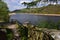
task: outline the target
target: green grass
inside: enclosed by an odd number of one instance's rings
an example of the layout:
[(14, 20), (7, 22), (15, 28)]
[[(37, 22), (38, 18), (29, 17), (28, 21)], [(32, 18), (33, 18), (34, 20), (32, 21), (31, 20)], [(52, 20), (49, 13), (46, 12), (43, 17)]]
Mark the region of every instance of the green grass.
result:
[(37, 13), (48, 14), (60, 14), (60, 5), (47, 5), (49, 6), (45, 6), (38, 8), (27, 8), (19, 10), (16, 10), (12, 12), (21, 13)]
[(51, 21), (47, 22), (49, 21), (42, 21), (37, 24), (39, 28), (43, 28), (54, 29), (60, 30), (60, 21), (56, 22)]

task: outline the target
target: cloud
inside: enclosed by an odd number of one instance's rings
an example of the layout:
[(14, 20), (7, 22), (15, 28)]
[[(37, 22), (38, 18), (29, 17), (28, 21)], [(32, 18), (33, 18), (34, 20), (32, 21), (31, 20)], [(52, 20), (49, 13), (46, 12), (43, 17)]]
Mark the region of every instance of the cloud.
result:
[(20, 3), (27, 2), (32, 2), (30, 1), (20, 1)]
[[(10, 11), (14, 11), (13, 10), (25, 8), (27, 6), (25, 6), (20, 3), (26, 2), (30, 2), (34, 0), (4, 0), (4, 2), (6, 2)], [(39, 7), (42, 6), (44, 5), (39, 5)], [(60, 1), (57, 3), (60, 4)], [(56, 4), (55, 2), (54, 4)]]
[[(18, 1), (14, 0), (4, 0), (4, 2), (6, 2), (9, 8), (9, 10), (13, 10), (17, 9), (18, 8)], [(16, 7), (17, 7), (17, 8), (16, 8)]]
[(4, 2), (6, 2), (10, 11), (14, 11), (13, 10), (25, 8), (25, 6), (20, 3), (25, 2), (31, 2), (33, 0), (4, 0)]

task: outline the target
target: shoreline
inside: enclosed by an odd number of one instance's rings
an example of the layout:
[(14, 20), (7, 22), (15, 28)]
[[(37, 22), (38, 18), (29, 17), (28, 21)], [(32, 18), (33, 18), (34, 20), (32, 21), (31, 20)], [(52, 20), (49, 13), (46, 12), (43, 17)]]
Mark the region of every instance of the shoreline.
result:
[(60, 14), (43, 14), (39, 13), (41, 14), (37, 13), (11, 13), (8, 15), (12, 15), (21, 14), (26, 14), (33, 15), (37, 15), (40, 16), (38, 15), (45, 16), (60, 16)]

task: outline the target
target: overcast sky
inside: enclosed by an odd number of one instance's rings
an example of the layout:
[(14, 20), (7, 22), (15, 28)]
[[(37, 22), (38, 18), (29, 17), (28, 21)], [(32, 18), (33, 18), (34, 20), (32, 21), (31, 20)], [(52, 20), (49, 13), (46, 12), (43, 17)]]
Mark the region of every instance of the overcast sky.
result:
[(25, 6), (20, 3), (25, 2), (31, 2), (33, 0), (4, 0), (7, 4), (9, 8), (10, 11), (14, 11), (13, 10), (25, 8)]

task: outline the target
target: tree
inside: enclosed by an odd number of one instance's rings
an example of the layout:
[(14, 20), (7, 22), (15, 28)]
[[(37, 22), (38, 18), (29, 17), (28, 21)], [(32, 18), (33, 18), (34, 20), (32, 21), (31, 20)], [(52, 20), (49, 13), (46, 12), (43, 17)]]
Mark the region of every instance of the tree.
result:
[(27, 9), (28, 8), (38, 5), (36, 4), (42, 0), (35, 0), (37, 1), (33, 1), (29, 3), (25, 2), (21, 3), (24, 4), (26, 7), (27, 5)]
[(26, 8), (29, 8), (35, 6), (36, 6), (36, 2), (32, 2), (28, 3), (24, 2), (21, 4), (25, 4), (24, 5), (28, 7)]
[(0, 1), (0, 21), (8, 21), (8, 16), (9, 18), (8, 13), (9, 11), (6, 3), (1, 0)]
[(21, 3), (25, 5), (23, 6), (27, 6), (28, 9), (28, 3), (25, 2)]

